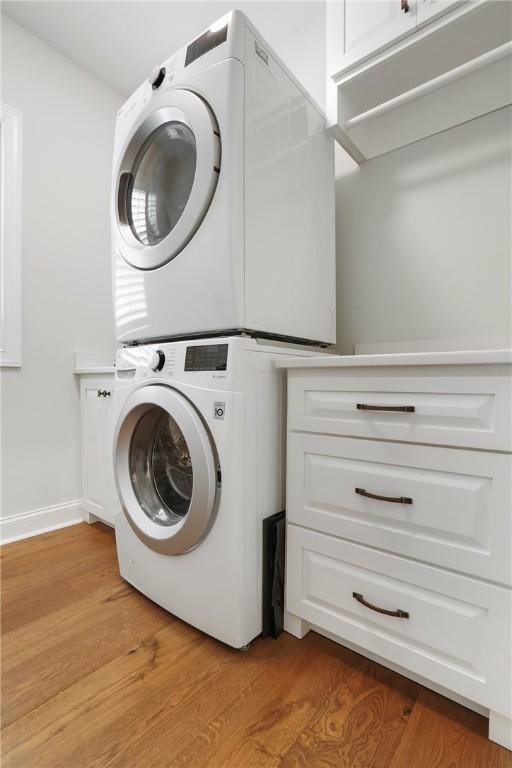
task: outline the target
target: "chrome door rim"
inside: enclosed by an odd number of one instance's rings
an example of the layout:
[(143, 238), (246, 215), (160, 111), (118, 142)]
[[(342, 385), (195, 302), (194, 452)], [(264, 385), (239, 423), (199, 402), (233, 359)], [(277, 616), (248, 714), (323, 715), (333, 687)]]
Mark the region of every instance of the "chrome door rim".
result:
[[(207, 534), (214, 519), (216, 506), (218, 461), (212, 440), (200, 416), (192, 404), (171, 387), (156, 384), (142, 386), (130, 394), (120, 413), (114, 437), (114, 471), (119, 497), (128, 521), (139, 538), (149, 547), (163, 554), (173, 555), (184, 554), (197, 546)], [(149, 518), (141, 507), (132, 484), (130, 472), (130, 452), (132, 435), (141, 418), (157, 405), (174, 419), (185, 437), (190, 453), (194, 473), (193, 486), (189, 509), (182, 519), (171, 526), (161, 526)]]
[[(151, 270), (162, 266), (177, 256), (191, 239), (201, 224), (213, 200), (220, 170), (221, 147), (218, 126), (212, 111), (205, 101), (191, 91), (170, 88), (161, 93), (157, 102), (153, 100), (151, 108), (143, 111), (127, 138), (119, 154), (120, 159), (114, 176), (113, 199), (113, 220), (115, 224), (115, 237), (117, 249), (128, 263), (141, 270)], [(158, 127), (173, 121), (183, 123), (193, 132), (196, 144), (196, 168), (191, 190), (182, 214), (169, 234), (156, 245), (144, 245), (133, 233), (130, 226), (121, 221), (119, 215), (119, 201), (120, 183), (124, 174), (131, 172), (133, 163), (144, 143)]]

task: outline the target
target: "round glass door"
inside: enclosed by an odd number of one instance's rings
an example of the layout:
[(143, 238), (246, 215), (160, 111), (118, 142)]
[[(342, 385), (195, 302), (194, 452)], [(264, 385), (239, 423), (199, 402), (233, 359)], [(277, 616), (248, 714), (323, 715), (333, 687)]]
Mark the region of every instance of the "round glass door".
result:
[(114, 445), (114, 471), (119, 495), (126, 518), (139, 538), (149, 547), (164, 554), (175, 555), (184, 554), (198, 545), (206, 535), (214, 519), (220, 474), (219, 464), (212, 437), (194, 406), (177, 391), (168, 386), (152, 384), (137, 388), (128, 396), (119, 416)]
[(114, 173), (114, 215), (118, 225), (114, 233), (115, 246), (126, 261), (135, 267), (145, 270), (158, 268), (171, 260), (186, 246), (201, 224), (213, 199), (220, 171), (221, 149), (219, 129), (213, 113), (205, 101), (193, 92), (171, 88), (153, 97), (141, 114), (119, 152), (119, 164)]
[(135, 158), (132, 171), (122, 192), (126, 195), (126, 199), (120, 201), (120, 211), (125, 213), (125, 224), (128, 224), (135, 237), (143, 244), (153, 246), (169, 235), (182, 215), (190, 195), (196, 170), (196, 144), (193, 132), (186, 124), (174, 121), (162, 125), (152, 132), (143, 144)]
[(145, 514), (158, 525), (170, 526), (180, 522), (189, 511), (193, 488), (193, 465), (189, 447), (183, 433), (172, 416), (158, 406), (143, 415), (135, 428), (130, 447), (130, 475), (135, 494)]

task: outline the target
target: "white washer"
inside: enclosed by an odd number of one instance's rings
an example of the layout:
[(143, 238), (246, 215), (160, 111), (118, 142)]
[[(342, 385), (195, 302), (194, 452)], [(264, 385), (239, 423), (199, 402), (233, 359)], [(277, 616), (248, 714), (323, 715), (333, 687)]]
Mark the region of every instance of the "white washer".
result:
[(235, 10), (160, 65), (118, 112), (115, 135), (112, 194), (113, 290), (117, 338), (122, 344), (244, 330), (280, 337), (327, 343), (335, 342), (334, 161), (334, 147), (322, 112), (241, 13)]
[(121, 508), (116, 514), (115, 524), (118, 559), (122, 576), (148, 597), (188, 623), (234, 647), (243, 647), (261, 632), (262, 519), (284, 508), (285, 492), (285, 378), (273, 363), (280, 356), (312, 354), (296, 348), (240, 337), (129, 347), (118, 351), (114, 397), (117, 424), (114, 441), (114, 465)]

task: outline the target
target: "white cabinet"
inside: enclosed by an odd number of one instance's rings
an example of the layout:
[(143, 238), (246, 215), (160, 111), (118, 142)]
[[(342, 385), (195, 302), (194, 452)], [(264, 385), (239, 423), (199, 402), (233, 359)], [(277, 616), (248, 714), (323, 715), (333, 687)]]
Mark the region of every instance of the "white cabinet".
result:
[(99, 519), (110, 525), (114, 525), (114, 511), (118, 502), (113, 473), (112, 448), (113, 440), (113, 418), (112, 399), (114, 380), (114, 373), (100, 374), (85, 374), (81, 376), (81, 435), (82, 457), (82, 503), (90, 522)]
[(341, 0), (327, 3), (327, 112), (331, 132), (351, 156), (360, 163), (512, 104), (512, 3), (495, 0), (385, 0), (381, 3), (362, 0)]
[(311, 627), (393, 668), (399, 668), (427, 685), (440, 686), (444, 693), (490, 713), (490, 738), (512, 749), (512, 689), (510, 653), (512, 618), (511, 563), (512, 531), (510, 508), (512, 464), (511, 451), (512, 352), (504, 351), (328, 357), (288, 363), (288, 375), (286, 628), (300, 638)]
[(461, 0), (416, 0), (417, 25), (429, 21), (461, 4)]
[(346, 0), (344, 11), (344, 56), (353, 60), (362, 58), (386, 45), (403, 35), (415, 30), (416, 24), (414, 9), (415, 0), (406, 1), (396, 0), (389, 2), (376, 1), (364, 2), (360, 0)]

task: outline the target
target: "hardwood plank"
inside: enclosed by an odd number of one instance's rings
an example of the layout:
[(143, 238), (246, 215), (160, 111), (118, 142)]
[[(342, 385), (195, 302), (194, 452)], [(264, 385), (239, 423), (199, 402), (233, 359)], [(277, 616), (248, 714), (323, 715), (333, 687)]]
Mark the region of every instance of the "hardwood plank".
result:
[[(16, 641), (10, 643), (8, 658), (3, 670), (2, 722), (7, 725), (46, 701), (96, 669), (129, 650), (146, 636), (150, 636), (174, 621), (173, 617), (137, 595), (127, 586), (116, 595), (117, 600), (106, 599), (96, 605), (90, 599), (87, 604), (87, 611), (79, 611), (77, 620), (73, 621), (77, 614), (64, 623), (51, 626), (51, 613), (47, 632), (40, 634), (42, 649), (33, 643), (20, 647), (21, 653), (12, 652)], [(87, 621), (87, 632), (83, 631), (83, 623)]]
[(73, 592), (74, 598), (72, 605), (60, 607), (32, 619), (28, 616), (23, 624), (15, 629), (2, 632), (2, 663), (4, 671), (8, 671), (17, 664), (28, 662), (31, 657), (40, 652), (50, 653), (57, 642), (74, 636), (77, 631), (90, 632), (92, 624), (121, 610), (125, 602), (136, 601), (136, 605), (149, 611), (154, 610), (163, 616), (170, 617), (165, 611), (146, 599), (120, 578), (116, 576), (115, 580), (102, 584), (83, 596)]
[(19, 601), (11, 600), (8, 606), (2, 608), (2, 629), (6, 631), (12, 631), (21, 626), (25, 623), (27, 616), (34, 617), (42, 616), (66, 606), (72, 606), (76, 599), (76, 593), (67, 583), (62, 583), (58, 588), (56, 584), (54, 589), (45, 589), (34, 586), (32, 590), (20, 596)]
[(204, 636), (177, 620), (158, 633), (142, 641), (135, 647), (68, 688), (2, 730), (2, 768), (13, 766), (47, 766), (53, 768), (60, 766), (94, 766), (94, 752), (102, 747), (96, 736), (108, 731), (110, 748), (116, 749), (123, 731), (113, 730), (110, 725), (120, 719), (128, 727), (122, 716), (141, 696), (150, 699), (154, 687), (162, 684), (162, 672), (174, 670), (184, 676), (194, 671), (201, 657), (199, 651), (206, 641)]
[(61, 548), (73, 540), (80, 540), (83, 546), (88, 541), (100, 541), (106, 537), (110, 539), (114, 536), (112, 529), (102, 524), (90, 525), (83, 522), (66, 527), (0, 546), (0, 564), (7, 563), (30, 554), (40, 551), (48, 551), (53, 547)]
[(89, 595), (95, 591), (102, 588), (107, 584), (118, 585), (126, 583), (120, 575), (117, 559), (113, 560), (111, 558), (103, 563), (98, 564), (92, 569), (83, 570), (72, 574), (67, 577), (66, 582), (76, 592), (80, 595)]
[[(284, 721), (288, 703), (287, 696), (295, 680), (300, 680), (303, 697), (299, 700), (307, 707), (309, 716), (312, 705), (307, 703), (307, 688), (312, 682), (319, 669), (315, 663), (315, 652), (319, 639), (314, 635), (310, 635), (305, 642), (296, 641), (290, 645), (288, 652), (278, 664), (268, 665), (264, 681), (259, 678), (246, 688), (214, 719), (205, 727), (190, 746), (173, 759), (173, 768), (183, 768), (194, 765), (231, 765), (231, 758), (235, 760), (235, 765), (246, 765), (239, 761), (238, 750), (246, 747), (253, 728), (261, 723), (263, 718), (269, 718), (269, 707), (277, 718), (279, 711)], [(310, 677), (307, 673), (309, 666), (315, 666)], [(252, 746), (256, 749), (259, 742), (254, 732), (255, 741)]]
[(272, 768), (282, 764), (283, 757), (295, 740), (297, 734), (324, 709), (329, 696), (341, 683), (344, 673), (343, 665), (334, 657), (329, 657), (322, 653), (314, 653), (308, 648), (309, 661), (303, 674), (284, 681), (282, 688), (276, 687), (267, 701), (262, 701), (258, 710), (252, 719), (238, 735), (235, 746), (223, 745), (215, 762), (228, 768)]
[(412, 713), (407, 727), (389, 768), (411, 768), (411, 760), (414, 755), (414, 768), (474, 768), (512, 768), (512, 753), (488, 740), (487, 733), (488, 723), (487, 719), (427, 689), (422, 689)]
[(167, 717), (165, 706), (160, 709), (156, 720), (147, 712), (150, 722), (140, 729), (134, 742), (121, 750), (115, 760), (106, 764), (109, 768), (141, 764), (160, 766), (169, 765), (176, 766), (187, 763), (188, 756), (179, 754), (189, 749), (193, 755), (193, 761), (190, 765), (201, 765), (202, 756), (197, 749), (206, 726), (220, 716), (225, 709), (235, 704), (238, 715), (246, 711), (246, 702), (251, 702), (253, 689), (257, 690), (256, 700), (261, 700), (263, 689), (273, 690), (274, 682), (291, 661), (304, 654), (301, 644), (290, 636), (284, 635), (277, 641), (257, 639), (247, 653), (236, 651), (209, 640), (209, 655), (224, 655), (224, 663), (204, 686), (195, 686), (177, 711), (173, 712), (171, 718)]
[(47, 551), (42, 549), (15, 559), (4, 561), (2, 569), (2, 579), (6, 590), (5, 595), (7, 600), (11, 592), (24, 590), (27, 586), (27, 581), (31, 576), (33, 585), (34, 574), (38, 573), (38, 583), (48, 583), (56, 579), (62, 579), (74, 572), (84, 563), (103, 562), (110, 562), (112, 554), (112, 544), (107, 540), (101, 540), (94, 542), (88, 541), (86, 546), (78, 537), (61, 547), (54, 546)]
[(19, 559), (27, 556), (33, 556), (37, 553), (45, 552), (47, 556), (52, 557), (54, 553), (66, 547), (73, 542), (79, 542), (83, 548), (89, 549), (93, 544), (96, 548), (103, 544), (110, 549), (115, 536), (113, 529), (103, 524), (90, 525), (83, 522), (77, 524), (0, 546), (0, 562), (2, 566), (10, 564)]
[(8, 632), (22, 626), (25, 622), (45, 615), (53, 610), (72, 604), (76, 597), (76, 593), (68, 579), (78, 572), (92, 571), (112, 562), (112, 545), (84, 551), (83, 545), (78, 541), (50, 556), (43, 551), (17, 559), (4, 566), (2, 577), (2, 632)]
[(328, 653), (339, 655), (343, 671), (338, 685), (330, 693), (319, 715), (298, 737), (280, 764), (284, 768), (336, 766), (340, 768), (351, 768), (357, 766), (368, 768), (387, 768), (403, 733), (419, 691), (419, 686), (403, 677), (345, 649), (329, 648)]
[[(289, 653), (289, 643), (272, 646), (271, 641), (260, 641), (247, 653), (236, 651), (208, 638), (205, 647), (205, 667), (199, 675), (187, 676), (186, 685), (177, 707), (169, 702), (168, 687), (165, 683), (152, 697), (150, 701), (138, 702), (127, 715), (135, 725), (127, 741), (120, 745), (110, 760), (98, 764), (110, 768), (131, 765), (175, 765), (176, 755), (187, 745), (195, 742), (205, 723), (209, 722), (253, 681), (260, 678), (269, 661), (277, 663)], [(112, 734), (107, 734), (109, 740)]]

